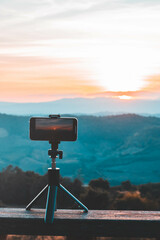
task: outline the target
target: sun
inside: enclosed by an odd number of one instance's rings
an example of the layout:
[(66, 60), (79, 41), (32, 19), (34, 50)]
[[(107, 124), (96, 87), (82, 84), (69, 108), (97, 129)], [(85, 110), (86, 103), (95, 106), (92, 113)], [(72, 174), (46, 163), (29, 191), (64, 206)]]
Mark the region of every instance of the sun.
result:
[(131, 47), (117, 46), (111, 45), (110, 47), (106, 46), (100, 49), (97, 57), (92, 59), (92, 69), (94, 78), (98, 85), (100, 85), (105, 91), (118, 92), (137, 91), (142, 89), (146, 84), (144, 80), (149, 73), (147, 72), (148, 64), (144, 53), (143, 57), (138, 57), (137, 50)]
[(133, 98), (133, 97), (126, 95), (120, 95), (122, 96), (117, 96), (117, 98), (124, 100), (129, 100)]

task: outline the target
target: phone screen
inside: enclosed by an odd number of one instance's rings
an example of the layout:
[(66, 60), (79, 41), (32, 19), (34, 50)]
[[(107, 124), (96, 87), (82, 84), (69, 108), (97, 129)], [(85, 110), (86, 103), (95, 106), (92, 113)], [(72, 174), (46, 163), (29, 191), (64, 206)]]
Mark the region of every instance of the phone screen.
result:
[(73, 120), (71, 119), (66, 119), (68, 120), (64, 119), (36, 119), (36, 124), (35, 126), (36, 130), (47, 131), (52, 131), (61, 132), (66, 131), (68, 132), (73, 131)]
[(62, 141), (75, 141), (77, 138), (77, 119), (75, 118), (31, 118), (30, 121), (30, 138), (33, 140), (37, 140)]

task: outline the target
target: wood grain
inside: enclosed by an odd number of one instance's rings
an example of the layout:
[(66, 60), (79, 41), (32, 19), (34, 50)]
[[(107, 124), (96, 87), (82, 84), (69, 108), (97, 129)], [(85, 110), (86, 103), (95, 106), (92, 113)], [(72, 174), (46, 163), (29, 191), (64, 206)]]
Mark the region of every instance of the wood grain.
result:
[(160, 237), (160, 211), (131, 211), (99, 210), (91, 210), (87, 213), (85, 213), (81, 210), (57, 210), (55, 213), (55, 219), (53, 224), (44, 224), (44, 217), (45, 209), (35, 209), (28, 211), (24, 209), (20, 208), (0, 208), (0, 235), (10, 234), (31, 235), (45, 235), (68, 236), (96, 236), (119, 237)]

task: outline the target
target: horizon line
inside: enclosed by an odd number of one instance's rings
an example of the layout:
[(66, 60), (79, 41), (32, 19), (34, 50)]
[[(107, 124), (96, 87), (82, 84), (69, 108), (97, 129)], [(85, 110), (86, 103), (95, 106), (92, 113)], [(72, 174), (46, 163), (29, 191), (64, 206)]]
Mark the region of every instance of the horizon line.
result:
[[(41, 101), (35, 102), (37, 101), (6, 101), (0, 100), (0, 103), (17, 104), (35, 104), (46, 103), (57, 102), (62, 100), (81, 99), (108, 99), (117, 100), (121, 102), (125, 102), (140, 101), (159, 101), (160, 99), (160, 98), (144, 98), (136, 97), (132, 97), (129, 99), (121, 98), (121, 96), (128, 96), (127, 94), (123, 94), (123, 92), (118, 92), (116, 96), (89, 96), (81, 97), (79, 96), (75, 97), (69, 96), (71, 97), (64, 97), (47, 101), (48, 100)], [(120, 96), (117, 95), (121, 94), (120, 95)]]

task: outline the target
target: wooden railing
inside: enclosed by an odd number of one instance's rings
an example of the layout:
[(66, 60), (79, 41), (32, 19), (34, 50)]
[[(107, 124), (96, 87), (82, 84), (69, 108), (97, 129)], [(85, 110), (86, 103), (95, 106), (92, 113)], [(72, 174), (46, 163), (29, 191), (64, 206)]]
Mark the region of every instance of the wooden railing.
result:
[(27, 235), (48, 235), (59, 236), (84, 237), (102, 236), (111, 237), (148, 237), (146, 238), (160, 237), (160, 211), (131, 211), (99, 210), (91, 210), (87, 213), (83, 213), (83, 211), (79, 210), (57, 210), (55, 214), (55, 219), (53, 224), (44, 224), (44, 210), (40, 209), (34, 209), (30, 211), (20, 208), (0, 208), (0, 235), (3, 236), (8, 234)]

